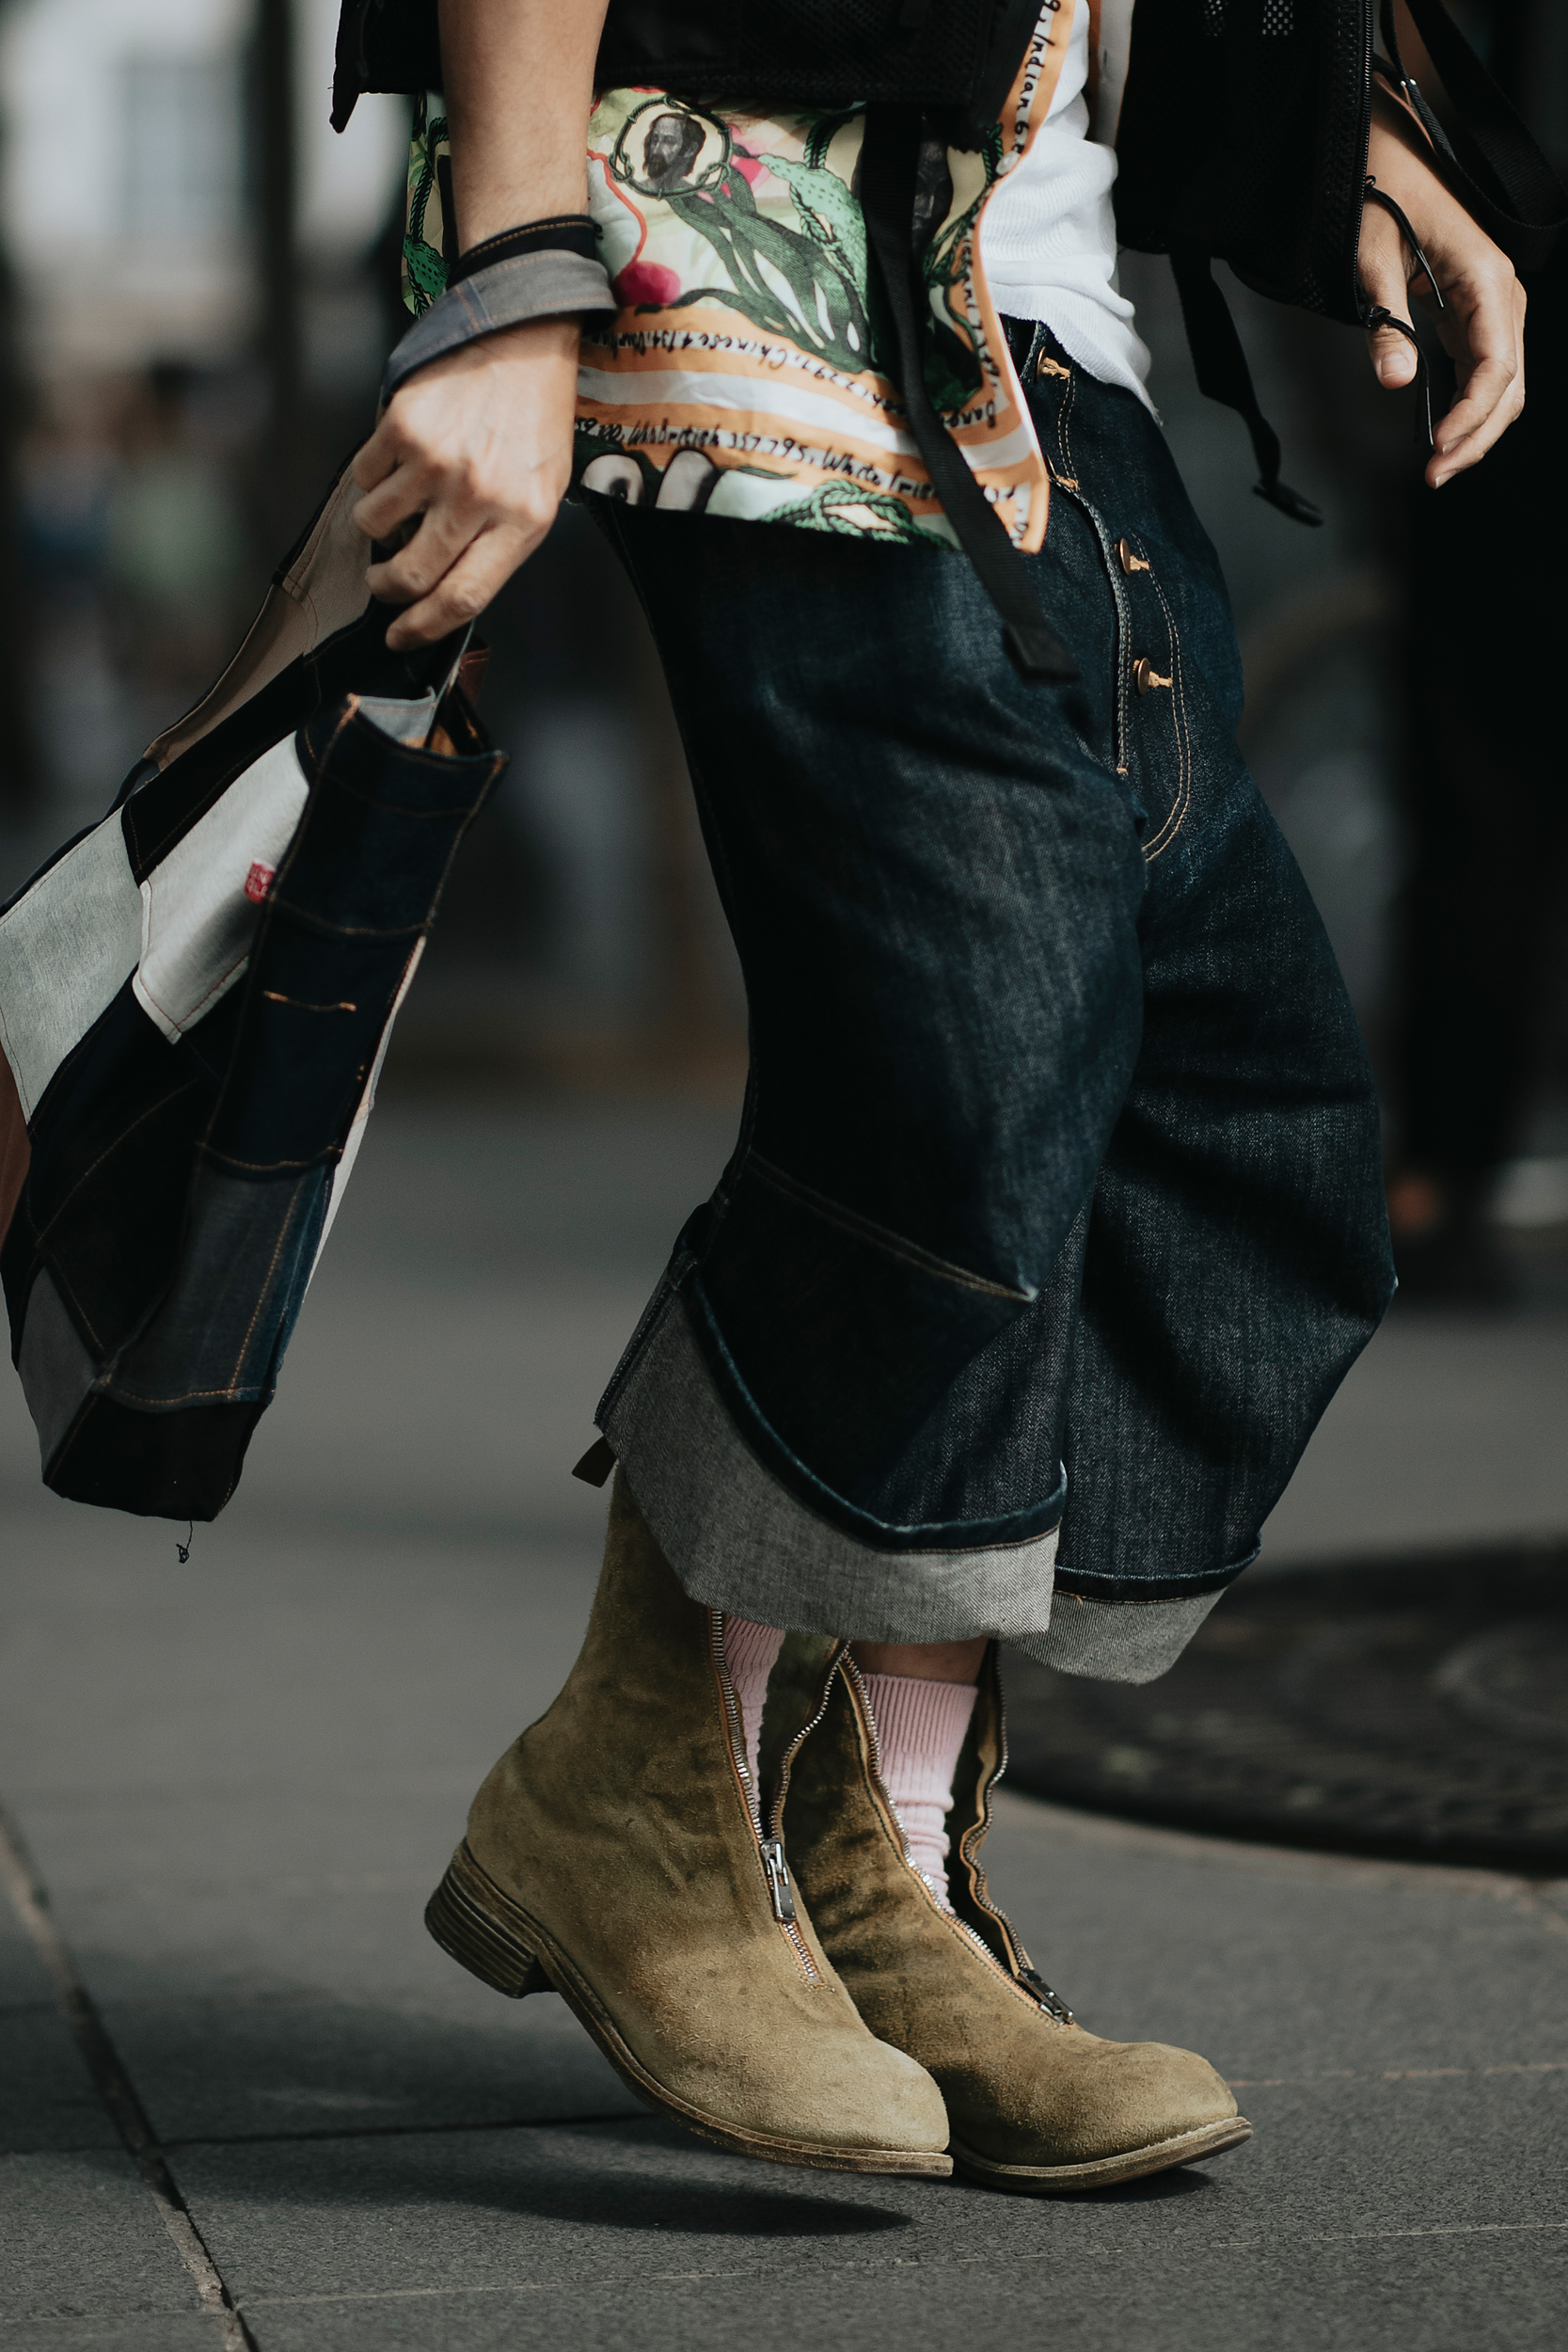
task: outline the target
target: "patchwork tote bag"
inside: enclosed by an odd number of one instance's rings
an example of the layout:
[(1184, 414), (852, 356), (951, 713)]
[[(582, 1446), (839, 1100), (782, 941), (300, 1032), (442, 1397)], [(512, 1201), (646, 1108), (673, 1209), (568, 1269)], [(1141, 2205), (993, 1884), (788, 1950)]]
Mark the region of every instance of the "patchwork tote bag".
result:
[(63, 1497), (179, 1520), (213, 1518), (232, 1494), (365, 1129), (392, 1025), (417, 967), (455, 849), (506, 765), (478, 722), (461, 678), (460, 642), (400, 657), (384, 644), (389, 614), (368, 592), (371, 545), (351, 520), (359, 493), (344, 473), (278, 572), (242, 649), (204, 701), (149, 748), (103, 821), (68, 843), (0, 912), (0, 1260), (15, 1361), (39, 1436), (45, 1483)]

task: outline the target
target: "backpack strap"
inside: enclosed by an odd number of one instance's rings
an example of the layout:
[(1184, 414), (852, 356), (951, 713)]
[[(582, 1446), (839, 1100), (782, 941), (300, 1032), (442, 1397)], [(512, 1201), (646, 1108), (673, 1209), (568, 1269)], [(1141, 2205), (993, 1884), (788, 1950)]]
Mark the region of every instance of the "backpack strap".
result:
[(1457, 115), (1450, 131), (1446, 131), (1406, 68), (1401, 54), (1392, 0), (1381, 0), (1380, 25), (1387, 58), (1374, 58), (1374, 72), (1410, 105), (1432, 145), (1433, 166), (1463, 205), (1520, 270), (1546, 262), (1568, 220), (1568, 194), (1506, 95), (1481, 64), (1440, 0), (1407, 0), (1410, 14)]
[(1186, 334), (1199, 388), (1206, 396), (1235, 410), (1246, 423), (1259, 472), (1254, 493), (1292, 519), (1313, 528), (1323, 519), (1316, 506), (1280, 479), (1281, 448), (1278, 437), (1260, 409), (1243, 344), (1223, 292), (1212, 278), (1211, 253), (1200, 245), (1173, 240), (1169, 257), (1180, 297)]
[(912, 234), (924, 117), (918, 107), (878, 104), (867, 107), (861, 162), (860, 192), (870, 247), (894, 330), (896, 383), (909, 424), (949, 522), (1002, 619), (1004, 646), (1019, 674), (1028, 681), (1070, 681), (1080, 675), (1074, 658), (1044, 616), (1023, 560), (932, 403), (926, 385), (920, 313), (925, 302)]

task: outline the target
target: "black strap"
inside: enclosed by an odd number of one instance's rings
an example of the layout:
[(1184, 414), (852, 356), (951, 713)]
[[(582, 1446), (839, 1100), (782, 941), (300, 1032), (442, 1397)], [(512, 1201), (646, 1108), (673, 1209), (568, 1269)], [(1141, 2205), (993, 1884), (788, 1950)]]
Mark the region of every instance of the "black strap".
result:
[(1392, 0), (1381, 0), (1380, 24), (1388, 62), (1377, 61), (1379, 72), (1406, 98), (1432, 144), (1435, 167), (1468, 212), (1520, 269), (1536, 267), (1547, 261), (1568, 220), (1568, 194), (1504, 92), (1486, 72), (1439, 0), (1407, 0), (1410, 14), (1459, 119), (1446, 131), (1405, 67), (1400, 51)]
[(585, 215), (553, 216), (496, 233), (466, 249), (447, 270), (448, 286), (453, 285), (488, 264), (544, 250), (573, 252), (589, 261), (597, 257), (597, 231), (592, 217)]
[(1239, 412), (1247, 426), (1259, 473), (1254, 493), (1291, 518), (1309, 526), (1320, 526), (1323, 517), (1314, 505), (1280, 479), (1281, 449), (1278, 437), (1259, 408), (1243, 348), (1223, 293), (1212, 278), (1211, 254), (1201, 246), (1173, 242), (1170, 258), (1199, 388), (1205, 395)]
[(932, 403), (926, 388), (919, 307), (925, 302), (911, 234), (924, 117), (918, 108), (878, 104), (866, 109), (860, 191), (870, 246), (894, 327), (897, 359), (896, 379), (909, 424), (945, 514), (1004, 623), (1003, 643), (1019, 674), (1029, 681), (1069, 681), (1079, 676), (1078, 665), (1043, 614), (1023, 561)]

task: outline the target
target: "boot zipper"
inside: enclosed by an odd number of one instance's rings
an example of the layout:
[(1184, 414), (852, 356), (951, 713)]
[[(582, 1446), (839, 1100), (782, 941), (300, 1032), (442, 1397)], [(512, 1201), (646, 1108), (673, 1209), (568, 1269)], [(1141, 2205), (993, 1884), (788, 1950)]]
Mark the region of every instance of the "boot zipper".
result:
[(840, 1644), (833, 1653), (825, 1680), (821, 1701), (816, 1713), (797, 1733), (783, 1759), (779, 1778), (779, 1785), (770, 1812), (769, 1828), (772, 1841), (782, 1850), (783, 1819), (790, 1775), (794, 1761), (805, 1740), (821, 1724), (827, 1712), (832, 1694), (833, 1671), (842, 1661), (847, 1661), (847, 1645)]
[(732, 1759), (744, 1795), (751, 1827), (757, 1846), (773, 1915), (808, 1983), (822, 1981), (797, 1923), (797, 1915), (781, 1837), (764, 1835), (759, 1797), (748, 1760), (740, 1709), (725, 1659), (723, 1645), (723, 1612), (710, 1610), (710, 1649), (721, 1690)]
[[(1002, 1964), (975, 1930), (941, 1903), (926, 1878), (912, 1864), (897, 1812), (881, 1781), (879, 1735), (860, 1671), (847, 1650), (840, 1661), (858, 1695), (869, 1737), (872, 1772), (897, 1833), (902, 1860), (926, 1898), (942, 1917), (967, 1937), (987, 1965), (1002, 1979), (1011, 1992), (1030, 2006), (1043, 2009), (1061, 2022), (1071, 2023), (1071, 2013), (1032, 1968), (1027, 1973), (1033, 1983), (1022, 1982)], [(990, 1787), (988, 1783), (980, 1829), (989, 1825)], [(1011, 1941), (1015, 1941), (1009, 1922), (1003, 1920)], [(960, 1859), (968, 1861), (960, 1847)]]
[[(1022, 1958), (1022, 1947), (1009, 1918), (987, 1896), (977, 1896), (1005, 1931), (1020, 1976), (1043, 2009), (1060, 2023), (1070, 2025), (1077, 2023), (1071, 2009), (1040, 1974)], [(1007, 1755), (1005, 1702), (999, 1681), (996, 1693), (1000, 1757), (996, 1771), (988, 1778), (983, 1791), (981, 1818), (961, 1841), (959, 1858), (970, 1870), (985, 1875), (983, 1866), (972, 1861), (965, 1849), (972, 1843), (979, 1844), (989, 1830), (993, 1791), (1006, 1771)]]
[(760, 1840), (760, 1850), (776, 1918), (783, 1924), (794, 1924), (797, 1916), (782, 1840), (776, 1836)]

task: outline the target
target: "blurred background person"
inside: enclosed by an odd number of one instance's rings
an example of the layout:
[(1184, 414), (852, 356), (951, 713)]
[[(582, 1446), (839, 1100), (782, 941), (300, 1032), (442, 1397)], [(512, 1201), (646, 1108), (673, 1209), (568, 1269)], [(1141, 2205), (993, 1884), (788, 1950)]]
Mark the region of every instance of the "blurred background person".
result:
[(245, 521), (237, 492), (220, 451), (202, 437), (191, 408), (195, 371), (184, 362), (160, 360), (132, 385), (121, 411), (119, 461), (109, 476), (103, 514), (103, 575), (118, 665), (145, 714), (144, 733), (150, 737), (198, 696), (226, 662), (241, 623), (246, 548)]

